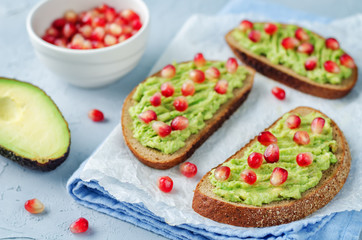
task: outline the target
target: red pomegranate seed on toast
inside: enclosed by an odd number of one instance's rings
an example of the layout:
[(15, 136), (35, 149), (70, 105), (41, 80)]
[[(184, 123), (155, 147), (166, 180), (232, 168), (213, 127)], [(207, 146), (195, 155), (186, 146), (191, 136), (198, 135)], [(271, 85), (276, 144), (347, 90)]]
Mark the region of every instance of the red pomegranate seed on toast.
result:
[(307, 58), (307, 59), (304, 65), (306, 70), (309, 71), (314, 70), (316, 68), (317, 64), (317, 58), (315, 56), (311, 57)]
[(174, 88), (170, 82), (165, 82), (167, 83), (163, 83), (161, 86), (161, 94), (166, 97), (169, 97), (173, 95), (174, 93)]
[(148, 110), (144, 112), (143, 112), (138, 116), (140, 120), (141, 120), (145, 123), (147, 124), (152, 121), (155, 120), (157, 120), (157, 114), (152, 110)]
[(173, 105), (177, 111), (183, 112), (184, 111), (188, 108), (188, 104), (187, 100), (184, 96), (180, 96), (176, 98), (175, 99), (173, 103)]
[(176, 69), (173, 65), (169, 64), (170, 65), (166, 65), (161, 71), (161, 77), (166, 78), (172, 78), (174, 77), (176, 73)]
[(304, 53), (309, 55), (313, 53), (314, 49), (314, 47), (311, 43), (305, 42), (306, 43), (301, 43), (303, 44), (299, 45), (297, 51), (301, 53)]
[(238, 67), (238, 63), (236, 59), (234, 58), (229, 58), (226, 63), (226, 67), (228, 72), (233, 74), (234, 73), (237, 71)]
[(197, 83), (201, 83), (205, 81), (205, 73), (203, 71), (196, 69), (195, 70), (191, 70), (189, 74), (190, 79), (195, 82)]
[(272, 92), (273, 95), (280, 100), (286, 99), (285, 98), (285, 94), (286, 96), (284, 89), (277, 87), (273, 87), (271, 92)]
[(202, 53), (197, 53), (194, 57), (194, 62), (197, 67), (201, 67), (205, 65), (206, 61)]
[(216, 168), (214, 172), (214, 177), (215, 175), (216, 180), (220, 181), (224, 181), (228, 179), (230, 176), (230, 168), (227, 166), (220, 166)]
[(306, 41), (309, 40), (309, 36), (302, 28), (298, 28), (295, 32), (295, 36), (298, 40), (302, 41)]
[(64, 15), (64, 19), (68, 22), (75, 24), (77, 21), (78, 17), (77, 13), (72, 10), (69, 10), (65, 12)]
[(261, 132), (258, 136), (258, 140), (262, 145), (267, 146), (274, 143), (277, 143), (277, 139), (272, 133), (268, 131), (263, 131), (265, 132)]
[(272, 23), (266, 23), (264, 26), (264, 30), (267, 34), (272, 35), (278, 30), (278, 29), (277, 25), (276, 25)]
[(243, 20), (243, 22), (242, 20), (239, 26), (239, 29), (242, 31), (246, 31), (253, 28), (253, 23), (247, 20)]
[(223, 94), (227, 93), (228, 87), (228, 81), (224, 79), (222, 79), (218, 81), (215, 86), (214, 90), (219, 94)]
[(167, 193), (171, 191), (173, 187), (173, 181), (170, 177), (166, 176), (163, 176), (158, 179), (158, 186), (161, 191)]
[(43, 203), (39, 200), (35, 198), (30, 200), (29, 200), (25, 202), (24, 206), (27, 211), (32, 214), (38, 214), (44, 211), (44, 207)]
[(172, 130), (183, 130), (187, 128), (189, 123), (189, 121), (186, 117), (182, 116), (178, 116), (176, 117), (172, 120), (171, 125)]
[(208, 68), (205, 72), (205, 74), (206, 78), (211, 79), (218, 79), (220, 76), (220, 71), (215, 67), (212, 67)]
[(155, 121), (154, 123), (153, 121), (152, 127), (157, 134), (161, 137), (165, 137), (169, 135), (169, 133), (170, 135), (172, 130), (171, 126), (170, 126), (163, 122), (159, 121)]
[(339, 73), (340, 71), (340, 69), (338, 65), (334, 62), (330, 60), (326, 61), (324, 64), (324, 68), (327, 72), (334, 73)]
[(195, 90), (194, 82), (190, 80), (186, 80), (183, 84), (181, 88), (182, 95), (185, 96), (192, 96), (194, 94)]
[(322, 117), (318, 117), (314, 119), (311, 124), (311, 131), (316, 134), (318, 134), (322, 133), (325, 123), (325, 119), (321, 118)]
[(249, 169), (248, 170), (244, 170), (240, 175), (241, 179), (246, 183), (250, 185), (254, 184), (256, 182), (257, 178), (257, 176), (255, 172)]
[(263, 155), (260, 153), (254, 152), (252, 153), (248, 156), (248, 157), (247, 161), (250, 168), (256, 169), (260, 167), (262, 165), (263, 161)]
[(340, 61), (341, 65), (345, 66), (349, 68), (354, 68), (356, 66), (354, 61), (352, 57), (347, 54), (343, 54), (340, 58)]
[(249, 32), (248, 38), (253, 42), (259, 42), (261, 38), (261, 33), (257, 30), (253, 30)]
[(332, 49), (332, 50), (336, 50), (339, 49), (340, 45), (339, 47), (339, 42), (334, 38), (330, 38), (326, 39), (325, 43), (326, 47)]
[(74, 221), (70, 226), (70, 230), (71, 232), (76, 234), (78, 233), (82, 233), (87, 231), (89, 226), (88, 220), (82, 217)]
[(188, 178), (194, 177), (197, 173), (197, 166), (194, 164), (189, 162), (185, 162), (180, 165), (180, 172), (185, 176)]
[(300, 126), (301, 122), (301, 120), (299, 116), (295, 115), (290, 115), (286, 120), (285, 122), (288, 128), (293, 129), (298, 128)]
[(264, 153), (264, 157), (267, 162), (270, 163), (274, 163), (279, 161), (279, 148), (277, 144), (273, 143), (274, 144), (270, 144), (266, 149)]
[(100, 110), (94, 109), (88, 112), (88, 117), (92, 120), (96, 122), (99, 122), (104, 120), (104, 115)]
[(287, 37), (282, 40), (281, 45), (286, 49), (292, 49), (296, 48), (299, 44), (299, 42), (296, 38), (292, 37)]
[(273, 171), (270, 178), (270, 183), (274, 186), (278, 186), (283, 184), (287, 180), (288, 176), (288, 172), (287, 170), (282, 168), (276, 167)]
[(299, 144), (300, 145), (306, 145), (310, 143), (310, 141), (309, 134), (305, 131), (297, 131), (294, 135), (293, 139), (295, 143)]
[(305, 152), (307, 153), (299, 153), (296, 158), (296, 161), (299, 166), (304, 167), (308, 166), (312, 163), (313, 159), (313, 155), (309, 152)]
[(161, 95), (162, 97), (161, 93), (157, 92), (150, 98), (150, 101), (151, 105), (155, 106), (156, 107), (161, 105)]

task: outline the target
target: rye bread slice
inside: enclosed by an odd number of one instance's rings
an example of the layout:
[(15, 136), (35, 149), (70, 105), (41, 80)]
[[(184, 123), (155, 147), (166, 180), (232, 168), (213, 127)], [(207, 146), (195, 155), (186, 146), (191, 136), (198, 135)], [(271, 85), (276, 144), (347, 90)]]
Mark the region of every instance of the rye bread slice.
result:
[[(135, 101), (131, 98), (135, 92), (137, 87), (130, 93), (124, 101), (121, 120), (124, 139), (127, 145), (131, 151), (141, 162), (150, 167), (158, 169), (168, 169), (188, 159), (200, 145), (220, 127), (229, 117), (246, 99), (252, 88), (255, 71), (251, 68), (244, 66), (248, 69), (249, 73), (243, 83), (241, 88), (233, 89), (234, 97), (232, 98), (222, 105), (212, 118), (206, 121), (206, 126), (197, 133), (190, 136), (186, 141), (186, 145), (172, 154), (166, 154), (156, 149), (143, 146), (137, 139), (133, 137), (132, 124), (132, 119), (129, 113), (129, 108), (135, 104)], [(153, 76), (160, 76), (160, 71), (152, 75)]]
[[(340, 85), (326, 84), (318, 83), (296, 73), (292, 70), (282, 65), (277, 65), (270, 62), (266, 57), (255, 54), (247, 49), (244, 48), (231, 36), (232, 30), (225, 35), (225, 39), (230, 48), (239, 59), (247, 65), (250, 66), (260, 73), (272, 79), (302, 92), (319, 97), (330, 99), (334, 99), (343, 97), (349, 93), (355, 85), (358, 78), (358, 69), (356, 65), (352, 70), (352, 75), (348, 78), (343, 80)], [(325, 39), (323, 37), (313, 32), (318, 38)]]
[[(301, 219), (311, 214), (325, 205), (338, 193), (344, 184), (349, 173), (351, 162), (351, 157), (348, 144), (342, 132), (332, 119), (331, 124), (333, 131), (333, 138), (337, 141), (338, 148), (335, 154), (338, 161), (330, 166), (330, 168), (323, 172), (322, 178), (316, 186), (308, 190), (302, 194), (302, 198), (297, 200), (289, 200), (275, 201), (268, 204), (264, 204), (260, 207), (239, 203), (229, 202), (214, 194), (212, 190), (213, 186), (209, 180), (210, 171), (202, 178), (196, 187), (192, 206), (195, 212), (203, 216), (218, 222), (237, 226), (248, 227), (264, 227), (278, 225), (287, 223)], [(327, 116), (317, 110), (307, 107), (299, 107), (290, 111), (290, 113), (297, 113), (301, 115), (305, 115), (311, 112), (318, 112), (327, 118)], [(257, 136), (245, 146), (238, 151), (226, 161), (235, 158), (239, 158), (243, 156), (245, 149), (257, 141)], [(267, 130), (275, 125), (280, 118), (270, 126)]]

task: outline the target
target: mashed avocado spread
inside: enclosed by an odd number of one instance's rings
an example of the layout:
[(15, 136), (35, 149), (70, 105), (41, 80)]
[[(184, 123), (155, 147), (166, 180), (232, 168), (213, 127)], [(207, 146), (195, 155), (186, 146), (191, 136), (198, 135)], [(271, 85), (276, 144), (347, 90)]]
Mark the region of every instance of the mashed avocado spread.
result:
[[(336, 157), (332, 151), (336, 151), (337, 146), (332, 134), (331, 120), (326, 118), (318, 113), (311, 113), (305, 116), (301, 116), (301, 124), (299, 128), (295, 129), (290, 129), (285, 125), (285, 121), (290, 114), (286, 114), (270, 131), (277, 139), (280, 152), (280, 158), (278, 162), (274, 163), (267, 163), (264, 158), (262, 166), (257, 169), (252, 169), (248, 166), (247, 159), (251, 153), (256, 152), (263, 154), (266, 148), (257, 141), (245, 151), (242, 159), (232, 159), (222, 165), (230, 167), (231, 172), (230, 177), (224, 181), (215, 180), (214, 169), (210, 175), (209, 178), (214, 188), (213, 190), (215, 194), (231, 202), (239, 202), (250, 205), (259, 206), (275, 201), (290, 199), (300, 199), (303, 192), (317, 185), (322, 177), (323, 171), (328, 169), (330, 165), (337, 162)], [(282, 185), (276, 186), (271, 185), (270, 180), (271, 173), (275, 167), (280, 167), (288, 170), (288, 178)], [(296, 162), (296, 156), (303, 152), (310, 152), (313, 156), (313, 161), (308, 167), (300, 167)], [(294, 133), (301, 130), (307, 131), (310, 137), (310, 143), (306, 145), (298, 145), (293, 140)], [(317, 117), (321, 117), (325, 119), (325, 125), (321, 134), (316, 134), (312, 133), (310, 128), (312, 120)], [(251, 169), (257, 174), (257, 181), (252, 185), (243, 182), (240, 177), (241, 172), (247, 169)]]
[[(251, 30), (244, 32), (237, 28), (233, 30), (232, 35), (233, 37), (241, 46), (258, 55), (264, 56), (274, 64), (279, 64), (289, 68), (298, 74), (306, 77), (318, 83), (325, 84), (325, 83), (332, 84), (341, 84), (343, 79), (350, 77), (352, 73), (352, 69), (346, 67), (340, 64), (339, 58), (345, 52), (341, 49), (333, 50), (326, 47), (325, 44), (325, 40), (310, 31), (306, 29), (302, 29), (309, 35), (309, 42), (314, 46), (314, 50), (312, 54), (308, 55), (304, 53), (300, 53), (293, 49), (284, 49), (281, 43), (284, 38), (289, 37), (294, 37), (295, 33), (299, 26), (291, 25), (286, 25), (285, 27), (280, 24), (275, 24), (278, 26), (278, 30), (272, 35), (265, 34), (264, 28), (264, 23), (254, 23), (254, 29), (260, 31), (261, 35), (260, 41), (256, 42), (252, 42), (248, 37), (248, 35)], [(338, 64), (340, 71), (339, 73), (331, 73), (326, 71), (323, 66), (325, 61), (331, 60)], [(304, 64), (306, 59), (311, 56), (316, 56), (318, 60), (317, 66), (314, 70), (308, 71), (305, 69)]]
[[(133, 132), (134, 136), (142, 145), (159, 150), (164, 153), (171, 154), (177, 151), (185, 145), (185, 141), (189, 138), (191, 134), (197, 134), (205, 125), (205, 121), (211, 119), (213, 115), (219, 108), (224, 103), (233, 97), (233, 90), (243, 86), (243, 82), (248, 75), (248, 71), (245, 67), (239, 66), (236, 72), (232, 74), (228, 72), (225, 66), (226, 62), (215, 62), (207, 61), (205, 65), (201, 67), (196, 67), (194, 62), (182, 63), (178, 64), (174, 63), (176, 70), (176, 74), (172, 79), (168, 79), (157, 76), (150, 77), (138, 86), (133, 96), (133, 100), (136, 102), (129, 110), (133, 123)], [(184, 82), (189, 79), (189, 72), (194, 69), (198, 69), (204, 71), (212, 66), (215, 67), (220, 71), (220, 79), (225, 79), (228, 83), (228, 88), (226, 94), (219, 94), (214, 90), (217, 80), (206, 79), (203, 83), (195, 83), (195, 93), (191, 96), (187, 96), (188, 107), (186, 111), (182, 112), (175, 110), (173, 103), (176, 97), (181, 96), (181, 87)], [(147, 110), (153, 110), (157, 115), (157, 121), (161, 121), (170, 124), (173, 119), (178, 116), (184, 116), (189, 120), (189, 124), (187, 128), (183, 130), (172, 131), (171, 134), (165, 137), (160, 137), (152, 128), (152, 123), (146, 124), (139, 119), (138, 115)], [(173, 96), (167, 98), (162, 95), (161, 105), (156, 107), (151, 105), (150, 100), (151, 96), (160, 91), (160, 85), (166, 82), (171, 82), (175, 90)]]

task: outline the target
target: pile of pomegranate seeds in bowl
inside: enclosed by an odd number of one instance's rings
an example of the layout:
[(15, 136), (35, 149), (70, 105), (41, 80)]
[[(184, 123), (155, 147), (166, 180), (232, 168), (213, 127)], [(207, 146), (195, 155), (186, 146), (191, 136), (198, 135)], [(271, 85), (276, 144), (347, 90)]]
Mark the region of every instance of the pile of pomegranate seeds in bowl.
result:
[(57, 46), (72, 49), (96, 49), (114, 45), (124, 41), (136, 34), (142, 26), (139, 15), (131, 9), (125, 9), (118, 12), (114, 8), (104, 4), (103, 4), (95, 8), (78, 14), (72, 10), (69, 10), (65, 12), (63, 17), (54, 20), (43, 36), (42, 39)]

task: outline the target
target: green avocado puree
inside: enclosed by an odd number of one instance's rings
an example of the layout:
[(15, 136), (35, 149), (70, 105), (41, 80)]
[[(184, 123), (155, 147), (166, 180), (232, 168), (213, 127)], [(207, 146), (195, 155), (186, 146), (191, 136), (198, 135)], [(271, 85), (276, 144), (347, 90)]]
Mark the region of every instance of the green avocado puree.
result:
[[(233, 97), (233, 90), (243, 86), (243, 82), (248, 74), (248, 70), (244, 66), (239, 66), (236, 72), (232, 74), (226, 71), (225, 62), (215, 62), (207, 61), (205, 65), (201, 67), (196, 67), (194, 62), (182, 63), (178, 64), (174, 63), (176, 70), (176, 74), (172, 79), (168, 79), (157, 76), (150, 77), (144, 82), (139, 84), (132, 98), (137, 102), (129, 110), (133, 123), (133, 132), (134, 136), (142, 145), (160, 150), (162, 153), (170, 154), (174, 153), (185, 145), (185, 141), (189, 138), (191, 134), (197, 134), (205, 125), (205, 121), (211, 119), (213, 115), (224, 102)], [(181, 87), (184, 82), (189, 79), (189, 72), (194, 69), (199, 69), (203, 71), (212, 66), (218, 68), (220, 72), (220, 79), (224, 79), (228, 81), (228, 89), (226, 94), (219, 94), (213, 90), (218, 80), (210, 80), (206, 79), (203, 83), (195, 83), (195, 91), (194, 95), (186, 97), (188, 104), (187, 111), (181, 112), (174, 109), (173, 102), (176, 97), (181, 96)], [(183, 116), (189, 119), (189, 124), (187, 128), (183, 130), (172, 131), (167, 137), (161, 138), (152, 128), (152, 123), (146, 124), (139, 119), (138, 115), (147, 110), (152, 110), (156, 112), (157, 116), (157, 121), (162, 121), (169, 125), (176, 116)], [(160, 86), (165, 82), (171, 82), (175, 89), (173, 96), (167, 98), (162, 96), (161, 105), (156, 108), (150, 104), (150, 97), (157, 92), (160, 92)]]
[[(274, 163), (268, 163), (264, 160), (260, 168), (256, 169), (250, 168), (247, 163), (248, 156), (253, 152), (264, 153), (266, 147), (261, 144), (257, 141), (251, 146), (247, 148), (241, 159), (232, 159), (222, 165), (230, 167), (231, 171), (230, 177), (225, 181), (219, 181), (214, 178), (214, 169), (209, 177), (211, 182), (214, 187), (213, 191), (217, 195), (231, 202), (241, 202), (249, 205), (260, 206), (274, 201), (290, 199), (300, 199), (302, 193), (318, 184), (322, 176), (324, 170), (327, 170), (331, 164), (337, 162), (336, 157), (332, 151), (336, 151), (337, 146), (332, 134), (331, 120), (324, 117), (317, 113), (311, 113), (301, 118), (301, 124), (299, 128), (295, 129), (289, 129), (285, 124), (285, 120), (291, 114), (286, 114), (270, 131), (277, 139), (280, 152), (280, 158), (278, 162)], [(270, 184), (270, 177), (272, 172), (275, 167), (280, 167), (288, 170), (288, 180), (279, 186), (274, 186)], [(303, 152), (310, 152), (313, 156), (313, 163), (306, 167), (300, 167), (296, 162), (296, 156)], [(321, 134), (313, 134), (310, 129), (311, 123), (315, 117), (322, 117), (326, 120), (325, 125)], [(294, 133), (301, 130), (307, 131), (310, 137), (310, 143), (306, 145), (298, 145), (293, 140)], [(240, 177), (241, 172), (247, 169), (251, 169), (257, 174), (257, 181), (252, 185), (243, 182)]]
[[(295, 50), (291, 49), (286, 50), (281, 44), (282, 40), (287, 37), (294, 37), (295, 33), (299, 26), (291, 25), (286, 25), (285, 27), (277, 23), (278, 28), (277, 32), (270, 36), (264, 32), (264, 23), (254, 23), (254, 29), (260, 31), (261, 35), (261, 41), (254, 43), (248, 37), (248, 35), (251, 30), (244, 32), (237, 28), (233, 30), (232, 35), (233, 37), (241, 46), (258, 55), (264, 56), (274, 64), (279, 64), (289, 68), (298, 74), (306, 77), (314, 81), (322, 84), (326, 83), (333, 84), (341, 84), (343, 79), (347, 78), (352, 74), (352, 70), (340, 64), (339, 58), (344, 53), (342, 49), (334, 50), (325, 47), (325, 40), (305, 28), (304, 31), (308, 34), (310, 39), (307, 41), (314, 45), (314, 51), (310, 56), (304, 53), (300, 53)], [(328, 73), (324, 68), (324, 61), (331, 60), (338, 64), (340, 68), (340, 73)], [(304, 66), (305, 60), (311, 56), (316, 56), (318, 60), (316, 68), (311, 71), (307, 71)]]

